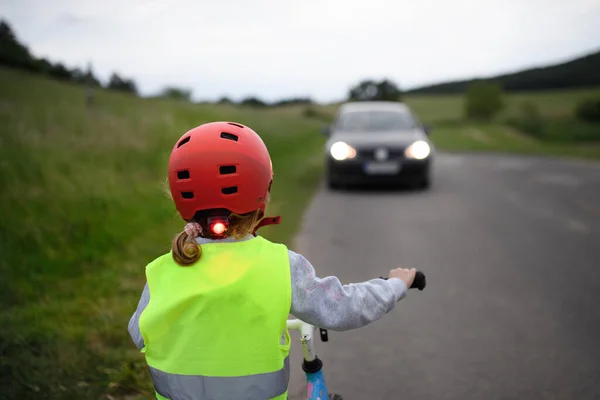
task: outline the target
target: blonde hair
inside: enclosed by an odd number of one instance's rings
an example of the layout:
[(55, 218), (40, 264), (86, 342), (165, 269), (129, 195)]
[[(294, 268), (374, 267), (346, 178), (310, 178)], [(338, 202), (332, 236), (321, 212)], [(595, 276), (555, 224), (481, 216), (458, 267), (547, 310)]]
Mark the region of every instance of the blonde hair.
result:
[[(185, 230), (175, 236), (172, 242), (172, 255), (174, 260), (181, 266), (189, 266), (194, 264), (201, 258), (202, 252), (201, 246), (196, 242), (195, 238), (187, 234)], [(263, 213), (260, 209), (243, 215), (234, 214), (230, 214), (228, 218), (228, 227), (225, 233), (226, 236), (240, 239), (249, 234), (253, 234), (255, 227), (262, 221)], [(207, 219), (205, 215), (204, 218), (194, 218), (194, 222), (199, 223), (202, 227), (202, 231), (207, 233), (199, 235), (208, 238), (215, 238), (214, 234), (210, 233), (206, 221)]]

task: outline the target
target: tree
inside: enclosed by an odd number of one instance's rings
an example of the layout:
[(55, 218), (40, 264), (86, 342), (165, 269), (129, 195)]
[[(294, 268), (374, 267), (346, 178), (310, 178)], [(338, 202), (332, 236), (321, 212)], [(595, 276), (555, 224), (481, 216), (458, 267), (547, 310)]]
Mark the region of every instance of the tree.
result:
[(312, 99), (308, 98), (298, 97), (299, 98), (294, 98), (282, 99), (272, 104), (272, 105), (277, 107), (277, 106), (298, 105), (309, 105), (313, 104), (313, 103)]
[(26, 46), (22, 45), (17, 39), (10, 25), (4, 20), (0, 18), (0, 63), (11, 67), (20, 68), (32, 71), (39, 71), (39, 66), (35, 59), (30, 53)]
[(52, 77), (61, 80), (73, 80), (73, 73), (65, 66), (61, 63), (57, 63), (55, 64), (51, 64), (48, 74)]
[(85, 83), (86, 78), (85, 76), (85, 72), (83, 71), (79, 68), (74, 68), (71, 74), (71, 75), (73, 82), (78, 83), (80, 84)]
[(191, 101), (192, 90), (188, 89), (179, 88), (171, 86), (164, 88), (161, 94), (161, 97), (179, 100)]
[(135, 84), (133, 80), (121, 78), (118, 74), (114, 73), (111, 76), (106, 88), (116, 90), (133, 93), (133, 94), (137, 94), (137, 89)]
[(348, 99), (351, 101), (401, 101), (402, 93), (398, 86), (393, 82), (387, 79), (384, 79), (380, 81), (368, 80), (364, 80), (349, 90)]
[(466, 117), (469, 119), (491, 120), (499, 112), (503, 109), (502, 92), (501, 85), (495, 82), (477, 81), (469, 85), (466, 95), (465, 110)]
[(223, 96), (216, 102), (219, 104), (232, 104), (234, 103), (229, 97)]
[(53, 64), (48, 60), (44, 58), (41, 58), (36, 60), (38, 67), (35, 69), (44, 74), (45, 74), (49, 75), (52, 68), (53, 68)]
[(377, 83), (378, 95), (378, 100), (387, 101), (401, 101), (401, 91), (396, 84), (389, 80), (385, 79)]
[(267, 104), (261, 100), (255, 97), (249, 97), (247, 98), (246, 98), (241, 101), (241, 105), (245, 106), (256, 107), (263, 107), (267, 106)]
[(88, 64), (86, 71), (76, 68), (72, 71), (72, 79), (75, 83), (84, 84), (92, 87), (96, 87), (101, 86), (100, 81), (95, 77), (90, 64)]

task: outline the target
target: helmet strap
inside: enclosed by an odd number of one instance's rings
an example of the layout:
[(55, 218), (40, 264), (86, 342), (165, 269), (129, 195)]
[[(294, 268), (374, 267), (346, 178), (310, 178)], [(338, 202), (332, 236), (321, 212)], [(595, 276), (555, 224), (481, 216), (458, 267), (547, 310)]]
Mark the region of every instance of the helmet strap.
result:
[(281, 216), (277, 216), (275, 217), (266, 217), (262, 218), (255, 228), (253, 234), (255, 236), (258, 229), (264, 226), (280, 224), (281, 220)]

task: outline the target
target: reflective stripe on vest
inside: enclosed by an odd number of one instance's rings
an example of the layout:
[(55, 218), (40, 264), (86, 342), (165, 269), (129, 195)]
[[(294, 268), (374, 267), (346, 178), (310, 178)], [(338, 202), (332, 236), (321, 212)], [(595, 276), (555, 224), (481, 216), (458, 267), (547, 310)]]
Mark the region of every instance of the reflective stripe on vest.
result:
[(289, 364), (289, 358), (286, 358), (284, 368), (279, 371), (263, 374), (240, 377), (207, 377), (201, 376), (169, 374), (150, 367), (150, 371), (157, 393), (164, 398), (172, 400), (205, 400), (230, 399), (259, 400), (274, 399), (286, 393), (289, 380), (290, 369)]
[[(260, 237), (240, 242), (202, 244), (202, 257), (196, 264), (186, 267), (178, 266), (169, 253), (150, 263), (146, 269), (150, 300), (139, 319), (139, 327), (146, 347), (142, 348), (151, 372), (157, 393), (168, 399), (203, 400), (212, 399), (256, 399), (285, 398), (289, 373), (287, 362), (290, 344), (286, 324), (291, 304), (291, 281), (288, 250), (284, 245), (272, 243)], [(286, 341), (280, 343), (283, 332)]]

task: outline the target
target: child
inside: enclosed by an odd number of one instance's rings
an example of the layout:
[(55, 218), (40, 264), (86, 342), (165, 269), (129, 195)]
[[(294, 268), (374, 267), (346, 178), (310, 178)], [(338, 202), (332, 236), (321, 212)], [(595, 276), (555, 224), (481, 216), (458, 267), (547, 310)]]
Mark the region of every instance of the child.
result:
[(151, 262), (146, 268), (147, 281), (137, 308), (129, 323), (129, 333), (137, 346), (145, 355), (158, 399), (211, 399), (244, 400), (286, 399), (289, 374), (289, 335), (285, 326), (289, 314), (321, 328), (341, 331), (359, 328), (377, 320), (394, 308), (395, 304), (405, 296), (415, 277), (415, 269), (395, 269), (390, 271), (389, 280), (375, 279), (358, 284), (342, 285), (337, 277), (317, 278), (313, 267), (303, 256), (256, 235), (257, 227), (280, 222), (278, 218), (263, 218), (273, 179), (271, 159), (264, 142), (252, 129), (236, 123), (216, 122), (202, 125), (185, 133), (173, 147), (168, 168), (171, 194), (180, 215), (189, 224), (172, 242), (172, 251)]

